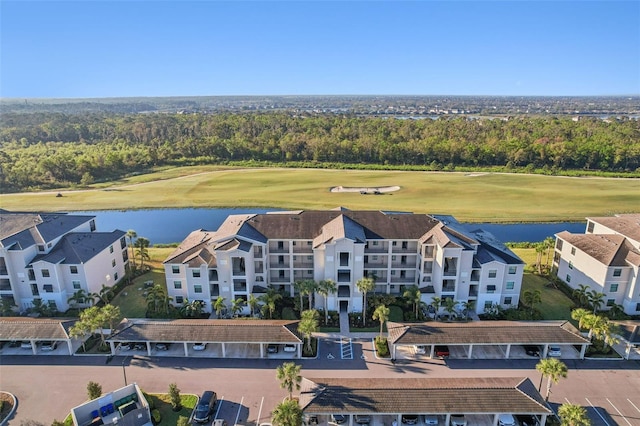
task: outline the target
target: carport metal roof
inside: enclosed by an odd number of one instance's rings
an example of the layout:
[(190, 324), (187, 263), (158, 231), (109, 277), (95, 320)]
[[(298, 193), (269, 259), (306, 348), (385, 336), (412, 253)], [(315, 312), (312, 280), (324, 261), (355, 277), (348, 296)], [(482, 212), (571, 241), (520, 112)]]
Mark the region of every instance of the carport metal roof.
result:
[(302, 343), (302, 339), (297, 332), (298, 321), (284, 320), (240, 320), (208, 319), (204, 320), (194, 319), (158, 320), (146, 319), (124, 319), (119, 325), (115, 334), (106, 341), (117, 342), (196, 342), (219, 343), (288, 343), (297, 344)]
[(338, 412), (347, 414), (389, 414), (406, 413), (439, 414), (455, 413), (472, 414), (514, 413), (533, 414), (551, 414), (550, 410), (529, 378), (406, 378), (384, 379), (375, 378), (359, 379), (332, 378), (326, 379), (302, 379), (300, 403), (306, 414), (329, 414)]
[(37, 340), (56, 340), (58, 341), (71, 339), (67, 331), (76, 323), (77, 319), (58, 319), (42, 318), (20, 317), (5, 317), (0, 319), (0, 341)]
[(465, 344), (590, 344), (589, 340), (579, 334), (578, 330), (568, 321), (474, 321), (465, 323), (441, 323), (437, 322), (417, 323), (388, 323), (389, 338), (390, 344), (399, 345)]

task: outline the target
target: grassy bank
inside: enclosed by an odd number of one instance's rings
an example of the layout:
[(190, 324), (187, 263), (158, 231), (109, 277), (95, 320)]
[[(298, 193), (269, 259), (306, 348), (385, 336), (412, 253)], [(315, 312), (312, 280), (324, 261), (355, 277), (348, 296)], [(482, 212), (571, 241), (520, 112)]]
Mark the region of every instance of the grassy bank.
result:
[[(7, 210), (59, 211), (181, 207), (251, 207), (305, 209), (325, 209), (343, 206), (353, 209), (373, 209), (410, 211), (422, 213), (451, 214), (464, 221), (581, 221), (588, 215), (609, 215), (613, 212), (626, 212), (637, 211), (640, 201), (640, 179), (579, 178), (516, 174), (339, 170), (311, 169), (235, 169), (199, 166), (169, 169), (120, 181), (111, 185), (79, 190), (0, 195), (0, 205)], [(358, 193), (332, 193), (329, 188), (340, 185), (358, 187), (401, 186), (399, 191), (381, 195), (362, 195)]]

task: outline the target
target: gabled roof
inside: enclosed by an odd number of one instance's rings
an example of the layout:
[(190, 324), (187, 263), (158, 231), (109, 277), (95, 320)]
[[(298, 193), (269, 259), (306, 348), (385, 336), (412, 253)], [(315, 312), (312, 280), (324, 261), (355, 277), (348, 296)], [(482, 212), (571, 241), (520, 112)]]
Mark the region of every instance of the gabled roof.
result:
[(632, 344), (640, 345), (640, 321), (626, 320), (628, 321), (613, 321), (614, 324), (618, 326), (619, 330), (619, 334), (623, 339)]
[(607, 217), (588, 217), (587, 219), (600, 224), (620, 234), (636, 241), (640, 242), (640, 213), (636, 213), (632, 214), (623, 214)]
[(312, 246), (317, 247), (328, 242), (343, 239), (349, 239), (357, 243), (365, 243), (366, 239), (365, 232), (362, 226), (351, 219), (348, 216), (340, 215), (322, 226), (320, 235), (315, 238)]
[(44, 213), (22, 212), (11, 212), (0, 209), (0, 242), (3, 247), (10, 247), (15, 244), (21, 249), (24, 249), (35, 244), (41, 244), (45, 242), (51, 241), (64, 235), (81, 225), (95, 218), (95, 216), (81, 215), (70, 215), (66, 213)]
[(434, 414), (460, 413), (465, 414), (522, 413), (535, 414), (550, 414), (551, 410), (547, 406), (529, 378), (387, 378), (382, 380), (378, 378), (302, 378), (300, 404), (305, 414), (329, 414), (333, 413), (360, 414), (429, 413)]
[(30, 262), (33, 263), (41, 261), (52, 263), (79, 264), (87, 262), (109, 246), (118, 243), (121, 238), (127, 234), (123, 231), (119, 230), (115, 230), (111, 232), (94, 232), (70, 233), (64, 236), (52, 249), (49, 253), (38, 255)]
[(193, 254), (198, 252), (205, 247), (208, 242), (211, 241), (212, 236), (212, 232), (201, 229), (191, 232), (168, 257), (164, 261), (164, 263), (184, 263), (187, 258), (191, 258)]
[(549, 343), (566, 344), (580, 344), (589, 343), (589, 340), (580, 335), (578, 331), (567, 321), (474, 321), (465, 323), (445, 323), (437, 322), (415, 323), (388, 323), (389, 337), (389, 342), (396, 345), (441, 344), (543, 344)]
[(250, 320), (185, 319), (167, 320), (137, 319), (124, 319), (117, 328), (117, 332), (107, 340), (117, 342), (146, 341), (164, 342), (251, 343), (302, 343), (302, 338), (297, 332), (297, 325), (299, 321), (281, 320)]
[(68, 330), (76, 323), (77, 319), (56, 319), (42, 318), (20, 317), (5, 317), (0, 319), (0, 341), (25, 340), (64, 340), (69, 339)]
[(583, 252), (595, 260), (607, 266), (629, 266), (628, 263), (635, 265), (640, 265), (640, 251), (632, 246), (623, 235), (611, 234), (574, 234), (567, 231), (563, 231), (555, 235), (560, 239), (565, 241)]

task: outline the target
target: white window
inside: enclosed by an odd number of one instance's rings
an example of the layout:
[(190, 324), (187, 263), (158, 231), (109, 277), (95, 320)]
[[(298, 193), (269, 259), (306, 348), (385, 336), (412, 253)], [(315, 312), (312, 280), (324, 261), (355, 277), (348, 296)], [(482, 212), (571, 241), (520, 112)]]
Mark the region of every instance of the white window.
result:
[(495, 293), (496, 287), (496, 285), (487, 285), (487, 293)]
[(573, 266), (572, 261), (569, 261), (568, 265), (569, 269), (573, 269)]
[(184, 300), (183, 296), (177, 296), (176, 295), (175, 300), (177, 304), (182, 304)]
[(573, 247), (571, 249), (571, 255), (575, 255), (576, 251), (576, 249), (577, 248)]
[(202, 286), (200, 285), (194, 285), (194, 293), (202, 293)]
[(109, 247), (110, 253), (113, 253), (114, 249), (113, 250), (113, 245), (112, 245)]
[(614, 269), (613, 274), (614, 277), (620, 277), (621, 275), (622, 269)]
[(489, 278), (496, 278), (497, 276), (497, 270), (493, 269), (491, 270), (489, 270), (488, 275)]
[(42, 277), (46, 278), (50, 277), (50, 273), (48, 269), (42, 269), (41, 271)]
[(112, 259), (112, 267), (115, 267), (116, 265), (116, 260), (114, 259)]
[(508, 281), (506, 284), (506, 289), (509, 290), (513, 290), (515, 285), (515, 282), (512, 281)]
[(200, 270), (193, 270), (192, 272), (192, 276), (195, 278), (199, 278), (201, 275)]
[(180, 272), (180, 267), (176, 265), (172, 266), (172, 273), (175, 274), (179, 274)]
[(43, 285), (43, 291), (48, 293), (52, 293), (53, 291), (53, 285), (51, 284), (47, 284)]
[(612, 284), (611, 284), (610, 288), (610, 292), (612, 292), (613, 293), (618, 291), (618, 284), (616, 283)]
[(80, 281), (72, 281), (73, 288), (76, 290), (80, 289), (81, 288), (81, 284)]
[(509, 266), (508, 273), (511, 274), (516, 274), (517, 270), (517, 266)]
[(512, 303), (512, 297), (505, 297), (504, 300), (504, 304), (507, 305), (511, 305)]
[(77, 274), (78, 272), (77, 266), (70, 266), (70, 273), (73, 274)]
[(174, 281), (174, 289), (181, 289), (182, 287), (181, 281)]
[(571, 282), (571, 277), (568, 273), (566, 276), (566, 282), (569, 283)]

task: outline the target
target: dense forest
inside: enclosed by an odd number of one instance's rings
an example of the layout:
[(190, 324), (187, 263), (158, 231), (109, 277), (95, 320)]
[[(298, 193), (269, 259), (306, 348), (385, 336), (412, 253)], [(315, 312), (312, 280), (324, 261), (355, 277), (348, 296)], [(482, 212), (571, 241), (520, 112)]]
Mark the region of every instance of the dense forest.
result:
[(0, 189), (5, 192), (51, 188), (109, 180), (167, 165), (208, 164), (236, 164), (249, 161), (311, 167), (344, 164), (360, 167), (396, 167), (420, 170), (451, 170), (457, 167), (496, 167), (508, 170), (539, 170), (559, 174), (577, 170), (617, 172), (637, 177), (640, 172), (640, 121), (626, 118), (585, 118), (577, 121), (570, 118), (520, 116), (508, 119), (477, 119), (442, 117), (435, 120), (363, 117), (333, 114), (304, 115), (281, 112), (266, 113), (174, 114), (121, 114), (100, 112), (70, 115), (58, 113), (3, 113), (0, 124)]

